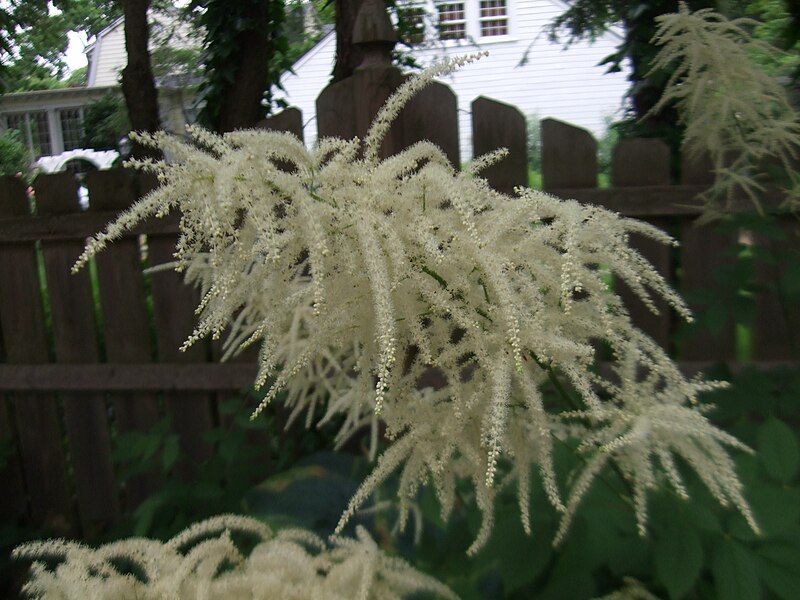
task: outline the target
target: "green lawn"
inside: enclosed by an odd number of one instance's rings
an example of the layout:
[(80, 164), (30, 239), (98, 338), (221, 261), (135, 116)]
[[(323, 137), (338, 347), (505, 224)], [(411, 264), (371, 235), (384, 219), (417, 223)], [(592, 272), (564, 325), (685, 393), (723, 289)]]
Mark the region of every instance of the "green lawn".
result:
[[(542, 189), (542, 179), (541, 172), (529, 168), (528, 173), (528, 185), (533, 189)], [(599, 173), (598, 178), (598, 186), (601, 188), (606, 188), (610, 187), (610, 180), (608, 175), (604, 173)]]

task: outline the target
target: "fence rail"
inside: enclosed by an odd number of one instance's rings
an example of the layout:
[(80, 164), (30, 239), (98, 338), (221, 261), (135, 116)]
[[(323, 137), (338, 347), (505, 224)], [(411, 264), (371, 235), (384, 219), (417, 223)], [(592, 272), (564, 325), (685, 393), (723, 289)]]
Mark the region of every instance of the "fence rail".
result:
[[(221, 398), (251, 385), (256, 367), (245, 359), (229, 364), (215, 363), (219, 347), (207, 341), (180, 353), (178, 348), (194, 327), (197, 295), (169, 270), (145, 276), (142, 267), (171, 261), (177, 237), (177, 216), (149, 220), (96, 257), (91, 268), (69, 275), (86, 239), (152, 187), (152, 181), (120, 169), (89, 173), (84, 183), (88, 190), (89, 208), (81, 211), (78, 200), (79, 182), (70, 174), (41, 175), (34, 180), (35, 203), (28, 196), (20, 179), (0, 178), (0, 394), (0, 438), (14, 450), (1, 473), (0, 515), (18, 515), (70, 535), (94, 536), (147, 496), (153, 481), (133, 480), (122, 493), (110, 459), (112, 431), (146, 431), (167, 414), (186, 454), (185, 477), (213, 450), (202, 436), (220, 420), (216, 405)], [(735, 260), (724, 252), (739, 235), (693, 224), (701, 209), (696, 198), (712, 181), (708, 166), (684, 160), (680, 184), (669, 181), (669, 150), (658, 140), (624, 140), (614, 149), (610, 189), (598, 189), (597, 143), (586, 130), (552, 119), (542, 121), (542, 182), (546, 191), (646, 220), (673, 233), (681, 242), (680, 249), (663, 247), (641, 238), (631, 242), (676, 286), (685, 292), (714, 286), (714, 273)], [(374, 57), (349, 78), (325, 88), (318, 100), (319, 135), (361, 136), (382, 102), (404, 79), (396, 69)], [(516, 108), (484, 97), (472, 102), (472, 143), (476, 155), (507, 145), (513, 154), (485, 173), (489, 183), (506, 193), (528, 181), (525, 120)], [(439, 144), (455, 166), (460, 164), (455, 94), (438, 82), (422, 92), (400, 114), (381, 150), (387, 155), (423, 138)], [(686, 372), (695, 372), (718, 361), (737, 359), (736, 336), (732, 323), (683, 341), (679, 348), (672, 347), (677, 321), (667, 306), (655, 316), (623, 287), (621, 291), (635, 322), (682, 361)], [(773, 290), (760, 292), (753, 329), (752, 358), (764, 368), (794, 362), (800, 342), (800, 308), (783, 306)], [(262, 123), (264, 127), (302, 134), (300, 111), (292, 108)], [(761, 240), (764, 244), (798, 244), (797, 224), (786, 220), (787, 241)], [(771, 192), (764, 201), (767, 207), (778, 204), (780, 196)]]

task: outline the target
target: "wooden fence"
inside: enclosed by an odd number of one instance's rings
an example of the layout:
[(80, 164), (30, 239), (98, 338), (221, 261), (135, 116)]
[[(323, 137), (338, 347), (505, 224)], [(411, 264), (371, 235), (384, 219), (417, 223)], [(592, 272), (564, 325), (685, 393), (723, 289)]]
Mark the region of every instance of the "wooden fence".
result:
[[(151, 182), (125, 170), (89, 172), (85, 180), (89, 201), (87, 211), (79, 208), (78, 181), (69, 173), (41, 175), (34, 181), (35, 203), (31, 202), (19, 178), (0, 179), (0, 325), (2, 332), (0, 375), (0, 437), (13, 451), (3, 463), (0, 515), (19, 515), (67, 534), (92, 537), (152, 490), (152, 482), (143, 477), (121, 492), (110, 458), (112, 431), (147, 430), (166, 412), (187, 456), (186, 475), (213, 450), (202, 438), (218, 421), (217, 401), (223, 395), (250, 387), (256, 366), (247, 362), (219, 364), (213, 344), (197, 344), (185, 353), (177, 350), (194, 325), (196, 296), (171, 270), (144, 276), (142, 266), (170, 262), (176, 241), (177, 217), (147, 221), (96, 258), (94, 268), (70, 276), (70, 269), (87, 238), (148, 190)], [(670, 182), (668, 149), (660, 140), (623, 140), (614, 150), (610, 189), (598, 189), (597, 144), (587, 131), (549, 118), (541, 123), (543, 185), (547, 192), (602, 206), (651, 222), (676, 234), (681, 248), (667, 248), (636, 239), (634, 243), (668, 279), (685, 291), (710, 286), (718, 269), (733, 259), (724, 253), (737, 236), (692, 224), (700, 210), (695, 196), (710, 183), (710, 169), (684, 160), (680, 184)], [(392, 42), (383, 24), (362, 23), (365, 61), (352, 77), (324, 89), (317, 102), (319, 135), (361, 136), (382, 102), (404, 79), (387, 61)], [(477, 155), (505, 145), (512, 155), (485, 173), (494, 188), (508, 192), (528, 182), (525, 119), (518, 109), (484, 97), (472, 102), (472, 145)], [(402, 112), (382, 148), (388, 154), (423, 138), (439, 144), (454, 164), (460, 164), (455, 94), (446, 86), (436, 82), (419, 94)], [(759, 298), (753, 333), (753, 358), (762, 362), (794, 360), (799, 334), (797, 307), (779, 307), (779, 298), (766, 291)], [(704, 333), (682, 343), (678, 356), (690, 370), (715, 361), (736, 359), (735, 330), (728, 324), (716, 335)], [(623, 290), (635, 321), (669, 350), (676, 323), (669, 309), (655, 316)], [(263, 126), (302, 134), (299, 110), (290, 109), (266, 121)]]

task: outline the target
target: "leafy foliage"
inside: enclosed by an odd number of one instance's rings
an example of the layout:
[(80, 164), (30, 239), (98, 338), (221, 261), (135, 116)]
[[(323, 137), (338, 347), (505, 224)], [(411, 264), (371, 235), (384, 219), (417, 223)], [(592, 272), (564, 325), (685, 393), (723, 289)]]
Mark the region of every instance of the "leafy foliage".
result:
[[(398, 542), (419, 567), (441, 579), (466, 600), (496, 598), (593, 598), (626, 586), (632, 577), (649, 595), (618, 596), (640, 598), (796, 598), (800, 592), (800, 481), (796, 470), (790, 480), (784, 477), (800, 445), (800, 436), (788, 426), (800, 416), (800, 372), (785, 369), (766, 373), (749, 369), (733, 379), (729, 388), (713, 392), (707, 399), (717, 406), (711, 418), (759, 450), (757, 457), (741, 453), (736, 459), (755, 514), (764, 531), (760, 537), (753, 534), (736, 513), (719, 508), (694, 477), (687, 480), (693, 501), (687, 502), (666, 488), (653, 497), (647, 538), (639, 538), (629, 504), (622, 495), (626, 485), (613, 470), (604, 472), (603, 481), (588, 493), (570, 536), (555, 549), (550, 542), (560, 516), (543, 502), (544, 491), (539, 480), (533, 487), (531, 503), (541, 508), (532, 513), (531, 535), (526, 535), (513, 525), (518, 511), (514, 497), (505, 489), (497, 503), (495, 536), (471, 561), (462, 555), (479, 525), (468, 507), (468, 490), (461, 488), (462, 497), (448, 522), (442, 522), (433, 494), (423, 490), (418, 502), (423, 518), (422, 536), (418, 547), (406, 536)], [(779, 444), (784, 452), (765, 460), (759, 439), (765, 440), (777, 429), (781, 431)], [(562, 461), (577, 465), (581, 461), (567, 448), (559, 447), (556, 457), (558, 471), (568, 470)], [(728, 377), (723, 369), (716, 375)], [(769, 474), (777, 468), (779, 477)]]
[[(683, 131), (674, 106), (669, 104), (656, 114), (649, 112), (662, 96), (670, 73), (669, 69), (652, 70), (652, 62), (659, 50), (652, 40), (657, 28), (656, 20), (659, 16), (675, 12), (678, 7), (678, 0), (650, 0), (631, 2), (620, 0), (579, 0), (570, 3), (566, 9), (548, 25), (550, 39), (559, 40), (566, 34), (566, 45), (582, 39), (594, 40), (613, 26), (622, 26), (623, 38), (613, 53), (605, 57), (599, 64), (608, 66), (607, 72), (618, 72), (625, 68), (629, 70), (628, 79), (631, 83), (626, 96), (630, 101), (626, 116), (614, 127), (621, 137), (656, 137), (664, 140), (672, 149), (672, 172), (677, 174), (679, 167), (678, 162)], [(714, 5), (712, 0), (692, 0), (689, 4), (693, 10)]]
[(101, 150), (106, 149), (117, 149), (121, 138), (129, 133), (131, 129), (124, 101), (118, 96), (112, 93), (107, 94), (84, 108), (84, 125), (85, 135), (83, 143), (85, 147)]
[(20, 131), (10, 129), (0, 133), (0, 175), (10, 175), (25, 174), (29, 171), (30, 165), (30, 154), (22, 139)]
[[(289, 44), (284, 27), (286, 15), (284, 0), (251, 0), (233, 3), (217, 0), (195, 0), (191, 5), (197, 13), (198, 22), (205, 32), (203, 47), (203, 80), (199, 88), (204, 104), (198, 118), (199, 122), (210, 128), (215, 129), (226, 101), (226, 95), (243, 60), (240, 36), (252, 35), (255, 30), (269, 38), (264, 58), (268, 63), (267, 78), (263, 83), (265, 91), (263, 102), (265, 117), (268, 113), (272, 104), (273, 87), (278, 85), (280, 76), (292, 66)], [(253, 14), (263, 15), (264, 18), (254, 19)]]
[[(751, 359), (752, 332), (759, 295), (766, 294), (775, 299), (779, 314), (788, 324), (782, 344), (795, 358), (800, 358), (800, 350), (797, 346), (798, 315), (793, 307), (800, 306), (800, 231), (788, 224), (784, 215), (726, 214), (715, 224), (716, 234), (731, 241), (721, 254), (726, 261), (710, 275), (707, 285), (701, 289), (686, 291), (685, 296), (698, 308), (695, 322), (682, 327), (678, 336), (679, 343), (699, 329), (717, 336), (726, 328), (737, 328), (739, 335), (738, 359)], [(739, 231), (747, 232), (745, 236), (740, 236)]]
[(244, 398), (234, 398), (220, 404), (219, 409), (223, 424), (205, 433), (204, 441), (214, 448), (214, 452), (201, 464), (193, 465), (191, 478), (186, 477), (187, 458), (180, 447), (177, 435), (171, 430), (169, 419), (165, 418), (147, 432), (131, 432), (118, 435), (115, 439), (113, 458), (115, 469), (123, 485), (144, 475), (154, 477), (159, 482), (158, 489), (138, 506), (111, 534), (111, 538), (129, 535), (167, 539), (192, 523), (219, 513), (244, 512), (246, 508), (245, 495), (271, 471), (285, 472), (298, 459), (330, 443), (332, 434), (325, 429), (286, 437), (282, 432), (283, 422), (274, 414), (262, 414), (257, 419), (249, 420)]
[(67, 32), (80, 31), (93, 36), (121, 14), (120, 4), (109, 0), (76, 0), (48, 2), (40, 0), (5, 3), (0, 9), (0, 92), (48, 89), (67, 85), (62, 79), (66, 72), (64, 56), (68, 43)]

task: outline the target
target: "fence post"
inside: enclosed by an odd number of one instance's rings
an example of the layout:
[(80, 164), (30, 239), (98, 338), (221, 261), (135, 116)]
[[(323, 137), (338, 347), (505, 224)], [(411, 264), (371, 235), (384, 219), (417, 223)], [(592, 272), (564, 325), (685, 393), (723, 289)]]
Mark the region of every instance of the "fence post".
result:
[[(107, 362), (114, 364), (139, 364), (152, 362), (153, 356), (150, 337), (151, 324), (147, 312), (142, 259), (137, 237), (127, 236), (114, 242), (96, 256), (100, 300), (103, 314), (103, 331)], [(108, 210), (124, 211), (137, 201), (133, 172), (122, 169), (89, 172), (85, 181), (89, 192), (89, 211)], [(157, 398), (154, 394), (126, 393), (113, 395), (117, 427), (120, 432), (147, 431), (155, 425), (159, 418)], [(154, 473), (133, 478), (125, 487), (126, 508), (134, 508), (157, 488)]]
[[(665, 185), (670, 183), (669, 167), (670, 155), (669, 147), (662, 140), (654, 139), (634, 138), (620, 140), (613, 150), (611, 182), (614, 187), (632, 187), (652, 185)], [(659, 312), (655, 314), (621, 281), (615, 279), (615, 284), (620, 286), (620, 295), (629, 311), (633, 323), (652, 338), (666, 350), (670, 350), (672, 316), (670, 306), (662, 298), (655, 298), (654, 303)], [(672, 248), (640, 235), (631, 235), (630, 246), (642, 254), (668, 282), (672, 279)], [(668, 221), (664, 219), (653, 218), (647, 220), (650, 224), (663, 229), (667, 229)]]
[[(682, 272), (681, 290), (690, 294), (696, 290), (704, 290), (713, 291), (715, 285), (714, 274), (732, 263), (735, 259), (724, 254), (737, 242), (737, 233), (721, 233), (715, 224), (697, 225), (694, 218), (686, 218), (681, 224), (680, 242), (680, 261)], [(730, 321), (720, 325), (720, 330), (712, 332), (707, 328), (699, 328), (693, 334), (682, 339), (680, 343), (680, 355), (683, 360), (727, 360), (736, 358), (735, 325)], [(692, 157), (684, 147), (681, 158), (681, 182), (686, 185), (710, 185), (714, 180), (711, 162), (707, 156)], [(690, 303), (690, 307), (696, 312), (703, 310), (701, 306)]]
[[(90, 538), (98, 534), (119, 517), (118, 493), (112, 468), (108, 416), (104, 397), (93, 394), (61, 394), (74, 472), (79, 515), (84, 535)], [(88, 267), (75, 275), (70, 274), (71, 268), (83, 249), (82, 240), (54, 240), (41, 242), (52, 319), (56, 360), (60, 363), (99, 363), (93, 309), (93, 301)], [(34, 183), (38, 214), (60, 215), (78, 212), (78, 184), (73, 174), (65, 172), (56, 174), (38, 176)]]
[(527, 127), (525, 117), (516, 107), (482, 96), (473, 100), (471, 107), (473, 158), (500, 148), (507, 148), (509, 153), (503, 160), (484, 170), (482, 175), (496, 191), (511, 195), (516, 186), (528, 186)]
[[(397, 36), (393, 29), (382, 0), (365, 0), (359, 9), (353, 32), (353, 41), (362, 51), (362, 61), (352, 76), (328, 85), (320, 94), (316, 101), (318, 134), (319, 138), (335, 136), (346, 140), (357, 136), (363, 140), (375, 116), (386, 101), (406, 78), (397, 68), (391, 65), (391, 51), (397, 41)], [(440, 147), (455, 168), (460, 168), (457, 104), (454, 93), (443, 84), (434, 81), (407, 103), (385, 136), (380, 151), (381, 158), (396, 154), (415, 142), (426, 139)]]

